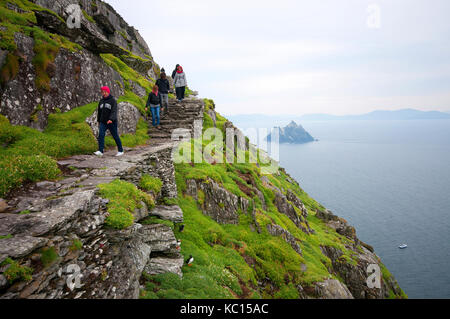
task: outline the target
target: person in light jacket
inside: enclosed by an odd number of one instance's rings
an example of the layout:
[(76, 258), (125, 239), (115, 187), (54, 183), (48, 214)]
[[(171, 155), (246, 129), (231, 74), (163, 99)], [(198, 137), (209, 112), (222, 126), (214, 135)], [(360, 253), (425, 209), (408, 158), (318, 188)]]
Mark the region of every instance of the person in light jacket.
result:
[(176, 74), (174, 80), (174, 84), (176, 91), (177, 100), (180, 102), (185, 98), (185, 91), (187, 84), (186, 76), (181, 66), (178, 66)]

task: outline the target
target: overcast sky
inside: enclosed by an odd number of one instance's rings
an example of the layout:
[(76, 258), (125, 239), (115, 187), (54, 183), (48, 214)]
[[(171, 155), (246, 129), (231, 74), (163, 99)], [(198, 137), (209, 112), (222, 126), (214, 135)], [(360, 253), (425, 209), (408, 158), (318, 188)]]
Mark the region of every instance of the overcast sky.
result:
[(215, 99), (219, 111), (225, 115), (258, 113), (265, 114), (292, 114), (299, 115), (311, 113), (358, 114), (380, 109), (391, 110), (405, 108), (450, 111), (450, 0), (444, 0), (322, 0), (318, 1), (280, 0), (275, 1), (229, 0), (159, 0), (107, 0), (127, 22), (138, 30), (147, 42), (157, 63), (171, 73), (177, 63), (184, 67), (190, 88), (199, 91), (200, 96)]

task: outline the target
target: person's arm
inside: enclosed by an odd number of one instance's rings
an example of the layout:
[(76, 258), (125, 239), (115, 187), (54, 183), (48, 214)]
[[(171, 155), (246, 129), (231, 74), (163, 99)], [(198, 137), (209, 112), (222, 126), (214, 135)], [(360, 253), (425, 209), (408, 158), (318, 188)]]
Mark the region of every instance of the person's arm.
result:
[(152, 93), (150, 93), (148, 97), (145, 109), (146, 113), (148, 110), (149, 105), (150, 107), (151, 95)]
[(100, 120), (100, 107), (101, 101), (100, 101), (97, 108), (97, 121), (99, 124)]
[(112, 103), (111, 110), (109, 118), (109, 122), (113, 123), (112, 122), (112, 121), (117, 120), (118, 108), (116, 99), (113, 99)]
[(153, 93), (150, 93), (147, 100), (146, 107), (147, 108), (150, 106), (151, 102), (151, 94)]

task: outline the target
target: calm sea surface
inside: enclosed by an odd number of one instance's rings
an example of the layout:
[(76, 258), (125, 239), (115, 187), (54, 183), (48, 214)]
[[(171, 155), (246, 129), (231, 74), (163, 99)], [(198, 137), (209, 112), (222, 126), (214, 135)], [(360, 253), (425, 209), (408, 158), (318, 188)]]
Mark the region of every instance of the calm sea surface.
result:
[[(309, 195), (339, 216), (345, 218), (356, 228), (358, 237), (374, 247), (377, 253), (410, 298), (450, 298), (450, 120), (425, 121), (350, 121), (302, 122), (303, 127), (320, 141), (303, 145), (280, 145), (280, 162)], [(398, 246), (404, 243), (408, 244), (408, 249), (400, 250)]]

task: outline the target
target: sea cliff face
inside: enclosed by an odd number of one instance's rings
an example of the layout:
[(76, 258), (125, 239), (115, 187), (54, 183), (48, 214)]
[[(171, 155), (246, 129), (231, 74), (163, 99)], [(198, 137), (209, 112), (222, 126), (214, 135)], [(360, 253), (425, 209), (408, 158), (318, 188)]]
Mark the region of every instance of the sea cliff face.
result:
[[(219, 114), (213, 101), (189, 97), (182, 104), (170, 99), (170, 113), (162, 117), (163, 130), (148, 129), (144, 114), (145, 97), (149, 92), (159, 71), (144, 40), (108, 5), (100, 1), (0, 1), (0, 67), (2, 75), (0, 118), (0, 198), (0, 298), (61, 299), (130, 298), (402, 298), (406, 296), (371, 247), (358, 239), (354, 228), (308, 196), (297, 182), (282, 168), (269, 175), (264, 174), (262, 161), (244, 163), (200, 162), (173, 162), (183, 145), (179, 140), (192, 144), (194, 150), (205, 151), (211, 141), (185, 139), (195, 136), (194, 131), (215, 128), (224, 133), (234, 125)], [(125, 157), (115, 158), (111, 150), (101, 159), (89, 155), (96, 147), (93, 119), (100, 83), (109, 85), (120, 102), (132, 111), (133, 123), (122, 136), (127, 146)], [(67, 5), (79, 3), (82, 9), (81, 29), (66, 29)], [(242, 152), (248, 155), (249, 140), (233, 149), (234, 159)], [(189, 256), (195, 258), (190, 266), (185, 263)], [(225, 155), (218, 150), (212, 157), (218, 158)], [(380, 270), (373, 277), (370, 269)]]

